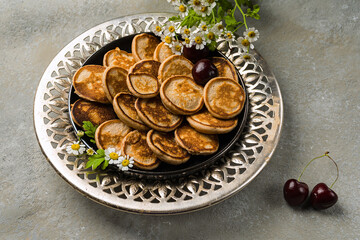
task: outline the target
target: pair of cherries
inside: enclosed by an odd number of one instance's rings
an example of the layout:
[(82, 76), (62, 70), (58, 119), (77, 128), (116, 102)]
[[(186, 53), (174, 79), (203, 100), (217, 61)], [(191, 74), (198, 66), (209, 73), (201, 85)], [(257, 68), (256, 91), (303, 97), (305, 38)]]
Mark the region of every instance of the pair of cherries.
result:
[(320, 183), (316, 185), (313, 189), (310, 194), (309, 202), (312, 207), (317, 210), (326, 209), (332, 206), (337, 202), (338, 198), (337, 194), (331, 189), (337, 180), (339, 175), (339, 170), (337, 165), (335, 161), (329, 156), (329, 152), (327, 152), (323, 155), (315, 158), (310, 161), (305, 167), (300, 176), (298, 180), (294, 179), (289, 179), (285, 184), (283, 189), (284, 197), (288, 204), (292, 206), (299, 206), (304, 204), (308, 198), (309, 188), (307, 184), (303, 182), (300, 182), (300, 179), (307, 167), (315, 160), (326, 156), (335, 164), (337, 171), (337, 176), (335, 180), (329, 188), (325, 183)]

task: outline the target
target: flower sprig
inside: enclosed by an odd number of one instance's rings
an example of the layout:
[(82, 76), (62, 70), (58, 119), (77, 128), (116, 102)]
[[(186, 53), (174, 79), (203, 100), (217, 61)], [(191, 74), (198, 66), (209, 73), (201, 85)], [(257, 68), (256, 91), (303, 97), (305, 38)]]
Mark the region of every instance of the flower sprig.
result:
[[(259, 31), (254, 28), (249, 28), (246, 19), (249, 18), (260, 19), (259, 12), (259, 5), (253, 4), (251, 0), (236, 0), (232, 2), (228, 0), (168, 0), (178, 12), (177, 16), (173, 16), (164, 24), (155, 21), (152, 26), (152, 30), (156, 35), (160, 36), (163, 42), (170, 47), (175, 54), (181, 54), (184, 47), (190, 47), (195, 46), (196, 49), (202, 49), (206, 46), (212, 51), (216, 49), (217, 45), (217, 41), (220, 37), (230, 43), (236, 41), (245, 54), (242, 54), (244, 60), (248, 61), (255, 59), (249, 55), (249, 50), (254, 48), (253, 44), (259, 37)], [(245, 31), (243, 32), (243, 36), (236, 38), (235, 34), (240, 27), (245, 27)], [(238, 11), (242, 16), (242, 20), (237, 20), (235, 16)], [(247, 10), (245, 12), (243, 8)]]
[(133, 167), (134, 163), (134, 159), (127, 155), (125, 156), (121, 154), (121, 151), (116, 151), (116, 148), (98, 149), (95, 153), (95, 150), (91, 148), (86, 149), (85, 145), (81, 143), (81, 139), (85, 134), (89, 137), (91, 142), (95, 143), (95, 134), (97, 127), (93, 125), (90, 121), (84, 121), (82, 126), (85, 131), (78, 131), (76, 135), (78, 139), (65, 147), (68, 154), (73, 155), (79, 158), (86, 156), (88, 161), (86, 163), (85, 168), (90, 168), (90, 167), (94, 170), (101, 166), (101, 169), (104, 170), (111, 164), (117, 167), (121, 170), (126, 171)]

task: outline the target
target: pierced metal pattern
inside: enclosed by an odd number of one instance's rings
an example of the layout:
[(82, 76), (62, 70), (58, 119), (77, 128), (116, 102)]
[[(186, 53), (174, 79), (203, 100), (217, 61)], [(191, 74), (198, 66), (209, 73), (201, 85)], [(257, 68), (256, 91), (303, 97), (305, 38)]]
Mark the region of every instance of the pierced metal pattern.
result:
[(68, 155), (65, 150), (65, 145), (76, 139), (69, 118), (67, 106), (68, 95), (72, 77), (75, 72), (90, 55), (106, 44), (121, 37), (141, 32), (148, 32), (154, 21), (165, 22), (172, 14), (158, 13), (151, 14), (123, 17), (97, 26), (89, 30), (75, 39), (62, 50), (53, 60), (45, 72), (38, 86), (34, 106), (34, 124), (40, 146), (51, 164), (59, 174), (76, 189), (88, 197), (102, 204), (122, 210), (139, 213), (158, 214), (171, 214), (188, 212), (210, 206), (228, 197), (243, 188), (259, 173), (269, 160), (278, 142), (282, 123), (282, 101), (280, 91), (275, 78), (260, 55), (254, 52), (257, 62), (253, 63), (243, 62), (240, 57), (241, 50), (235, 45), (229, 44), (221, 38), (219, 42), (219, 50), (227, 56), (233, 62), (244, 79), (250, 99), (249, 119), (240, 139), (224, 157), (210, 168), (191, 176), (172, 180), (151, 180), (139, 179), (119, 174), (113, 174), (101, 172), (91, 172), (84, 169), (84, 161)]

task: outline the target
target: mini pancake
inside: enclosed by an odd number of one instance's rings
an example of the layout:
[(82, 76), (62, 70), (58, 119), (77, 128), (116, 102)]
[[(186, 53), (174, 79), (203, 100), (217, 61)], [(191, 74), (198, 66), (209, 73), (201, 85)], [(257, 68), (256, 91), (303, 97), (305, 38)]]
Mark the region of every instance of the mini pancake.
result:
[(109, 103), (102, 85), (102, 77), (106, 69), (105, 67), (97, 65), (86, 65), (77, 70), (73, 78), (73, 85), (76, 94), (82, 98), (92, 101), (103, 103)]
[(185, 124), (175, 130), (175, 139), (178, 144), (185, 149), (192, 155), (208, 155), (214, 153), (218, 150), (219, 144), (217, 135), (212, 135), (201, 133), (197, 131), (189, 125)]
[(238, 76), (235, 68), (233, 64), (226, 59), (222, 57), (212, 57), (210, 59), (214, 65), (215, 65), (218, 70), (218, 77), (223, 77), (230, 78), (237, 82), (238, 82)]
[(199, 132), (207, 134), (222, 134), (227, 133), (231, 131), (237, 126), (238, 120), (237, 118), (226, 119), (226, 120), (213, 117), (210, 113), (205, 107), (201, 111), (196, 113), (196, 114), (189, 116), (186, 118), (188, 122), (193, 128)]
[(160, 42), (159, 39), (149, 34), (144, 33), (135, 36), (132, 42), (132, 46), (131, 51), (132, 49), (132, 54), (136, 62), (146, 59), (153, 59), (154, 52), (157, 46)]
[(160, 87), (157, 78), (149, 74), (145, 73), (129, 73), (127, 77), (127, 84), (128, 88), (133, 95), (140, 98), (150, 98), (154, 97), (159, 93), (159, 89)]
[(139, 117), (135, 108), (135, 102), (137, 98), (128, 93), (119, 93), (114, 97), (113, 102), (113, 107), (116, 114), (119, 118), (121, 120), (126, 124), (131, 127), (136, 129), (145, 131), (149, 129)]
[(161, 42), (156, 48), (154, 52), (153, 59), (162, 63), (165, 59), (173, 55), (175, 55), (174, 54), (170, 48), (163, 42)]
[(110, 120), (103, 123), (96, 129), (95, 135), (95, 139), (97, 147), (100, 149), (114, 148), (118, 151), (121, 150), (121, 145), (122, 141), (129, 132), (131, 132), (131, 128), (129, 127), (119, 119), (114, 119), (116, 120)]
[(169, 164), (176, 165), (184, 163), (190, 159), (190, 154), (178, 144), (175, 140), (173, 133), (168, 133), (158, 132), (151, 129), (147, 134), (147, 142), (150, 148), (157, 156), (161, 160)]
[(182, 117), (174, 114), (167, 110), (162, 103), (160, 97), (146, 99), (138, 98), (135, 103), (135, 107), (140, 118), (145, 124), (154, 129), (160, 131), (168, 132), (174, 130), (180, 125), (182, 121)]
[(117, 117), (111, 105), (103, 104), (89, 101), (82, 99), (78, 99), (76, 102), (71, 105), (71, 113), (73, 121), (79, 126), (82, 127), (83, 123), (83, 121), (89, 121), (95, 126), (97, 126), (109, 120), (113, 119), (117, 119)]
[(104, 90), (107, 97), (110, 102), (112, 102), (116, 94), (120, 92), (128, 92), (130, 93), (129, 89), (128, 89), (126, 81), (128, 73), (127, 70), (117, 66), (110, 66), (112, 67), (108, 67), (104, 73), (102, 80)]
[(246, 97), (244, 90), (240, 84), (229, 78), (217, 77), (212, 79), (205, 85), (204, 92), (204, 101), (207, 108), (210, 113), (215, 117), (223, 119), (229, 119), (234, 117), (240, 113), (244, 106), (245, 101)]
[(180, 55), (174, 55), (165, 59), (161, 64), (159, 68), (158, 77), (159, 82), (161, 83), (163, 82), (170, 77), (178, 75), (187, 76), (192, 78), (192, 71), (193, 65), (191, 61)]
[(107, 52), (104, 56), (103, 61), (103, 65), (107, 67), (110, 66), (118, 66), (123, 68), (128, 71), (132, 65), (134, 65), (136, 61), (134, 59), (131, 53), (127, 53), (126, 51), (120, 50), (118, 47), (114, 49)]
[(161, 100), (166, 107), (168, 109), (175, 114), (190, 115), (195, 113), (200, 110), (203, 106), (203, 87), (195, 83), (193, 79), (189, 77), (185, 76), (175, 76), (169, 78), (162, 83), (160, 91)]
[(135, 130), (126, 135), (126, 136), (123, 140), (122, 144), (122, 148), (121, 150), (124, 155), (128, 155), (134, 158), (134, 165), (140, 169), (149, 170), (155, 169), (160, 163), (156, 156), (149, 147), (146, 140), (146, 134), (147, 133)]
[(147, 73), (153, 75), (156, 79), (158, 75), (158, 70), (160, 66), (161, 63), (157, 61), (153, 60), (142, 60), (136, 63), (130, 68), (129, 73)]

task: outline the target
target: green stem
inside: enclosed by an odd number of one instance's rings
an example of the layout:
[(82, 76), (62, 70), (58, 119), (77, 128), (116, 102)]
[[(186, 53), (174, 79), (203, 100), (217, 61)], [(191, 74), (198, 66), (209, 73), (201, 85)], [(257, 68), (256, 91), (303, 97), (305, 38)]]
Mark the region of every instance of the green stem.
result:
[(339, 175), (339, 169), (337, 164), (329, 155), (328, 156), (329, 152), (326, 152), (325, 155), (335, 164), (337, 171), (337, 176), (333, 183), (331, 184), (330, 189), (331, 189), (338, 179)]
[(213, 19), (212, 18), (212, 23), (215, 23), (215, 15), (214, 8), (212, 11), (212, 15)]
[(328, 156), (329, 152), (325, 152), (325, 154), (318, 157), (313, 158), (305, 167), (300, 175), (298, 179), (299, 182), (303, 174), (309, 165), (315, 160), (326, 156), (327, 157), (335, 164), (337, 171), (337, 176), (333, 183), (331, 184), (330, 189), (331, 189), (338, 179), (339, 175), (339, 169), (337, 164), (329, 155)]
[(244, 23), (240, 24), (234, 31), (231, 32), (234, 33), (240, 28), (240, 27), (244, 25)]
[(235, 1), (235, 3), (240, 12), (242, 13), (244, 24), (246, 28), (247, 30), (248, 28), (246, 22), (246, 17), (244, 13), (239, 5), (237, 1)]

